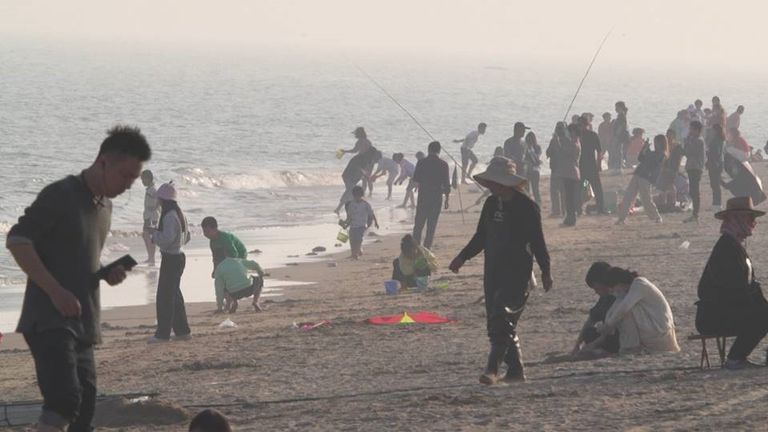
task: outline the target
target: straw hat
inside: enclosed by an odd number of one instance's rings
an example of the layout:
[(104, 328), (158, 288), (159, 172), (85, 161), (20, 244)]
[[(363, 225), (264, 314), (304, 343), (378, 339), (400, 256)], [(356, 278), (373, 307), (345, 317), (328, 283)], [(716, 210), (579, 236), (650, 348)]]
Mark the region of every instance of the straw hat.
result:
[(507, 158), (498, 156), (491, 159), (486, 171), (473, 176), (474, 179), (483, 186), (488, 187), (488, 183), (495, 183), (506, 187), (521, 188), (527, 184), (527, 179), (523, 177), (516, 175), (516, 171), (514, 162)]
[(738, 212), (744, 212), (753, 214), (756, 218), (767, 214), (763, 211), (757, 210), (754, 209), (753, 202), (751, 197), (735, 197), (728, 200), (726, 205), (726, 209), (715, 214), (715, 218), (723, 220), (727, 215)]

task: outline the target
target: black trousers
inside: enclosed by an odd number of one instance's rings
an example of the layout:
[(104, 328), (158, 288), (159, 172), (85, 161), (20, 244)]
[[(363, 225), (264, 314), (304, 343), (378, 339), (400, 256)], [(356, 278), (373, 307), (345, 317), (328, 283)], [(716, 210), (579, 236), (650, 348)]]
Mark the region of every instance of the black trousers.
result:
[(712, 206), (721, 206), (722, 196), (721, 186), (722, 176), (722, 167), (717, 167), (708, 169), (709, 179), (710, 184), (712, 191)]
[(533, 196), (534, 200), (539, 206), (541, 205), (540, 186), (540, 172), (535, 170), (530, 170), (527, 172), (528, 186)]
[(698, 218), (700, 207), (700, 184), (702, 173), (702, 171), (698, 170), (687, 170), (689, 182), (689, 190), (693, 206), (693, 216)]
[(156, 298), (157, 326), (155, 337), (162, 339), (170, 339), (171, 329), (176, 336), (190, 335), (191, 331), (188, 324), (183, 296), (180, 287), (180, 282), (185, 266), (185, 255), (181, 253), (177, 255), (163, 253), (158, 281), (158, 286)]
[(80, 343), (68, 329), (54, 329), (36, 333), (26, 333), (24, 336), (34, 359), (38, 383), (43, 399), (43, 411), (39, 420), (42, 424), (63, 428), (69, 425), (68, 432), (93, 431), (91, 424), (95, 411), (96, 397), (96, 372), (92, 345)]
[(580, 183), (579, 179), (563, 178), (565, 201), (566, 210), (565, 208), (566, 216), (563, 223), (568, 226), (572, 226), (576, 224), (576, 217), (577, 208), (581, 201), (580, 193), (581, 193)]
[(768, 333), (768, 304), (765, 300), (757, 298), (754, 302), (735, 307), (724, 308), (719, 305), (706, 305), (698, 304), (696, 319), (697, 330), (701, 333), (730, 333), (738, 335), (728, 354), (728, 359), (745, 360), (760, 342)]
[(522, 362), (520, 358), (519, 339), (516, 333), (517, 324), (522, 314), (529, 295), (527, 283), (522, 286), (493, 287), (488, 285), (484, 287), (488, 337), (491, 345), (503, 347), (506, 353), (504, 359), (505, 363), (509, 366), (522, 367)]
[[(593, 169), (582, 169), (581, 172), (582, 180), (587, 180), (590, 184), (594, 193), (599, 213), (605, 212), (604, 197), (602, 185), (600, 177), (599, 172), (596, 167)], [(579, 193), (579, 198), (581, 195)]]
[(443, 203), (442, 199), (442, 195), (435, 196), (423, 196), (421, 192), (418, 199), (413, 232), (413, 237), (417, 243), (421, 243), (422, 232), (426, 223), (427, 228), (423, 246), (429, 249), (432, 247), (434, 237), (438, 221), (442, 208)]

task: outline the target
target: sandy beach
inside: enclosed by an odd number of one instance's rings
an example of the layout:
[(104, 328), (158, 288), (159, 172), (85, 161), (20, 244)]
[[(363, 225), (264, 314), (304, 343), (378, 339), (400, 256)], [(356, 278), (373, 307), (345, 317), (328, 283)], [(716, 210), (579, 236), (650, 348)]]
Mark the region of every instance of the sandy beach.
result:
[[(560, 228), (560, 219), (546, 218), (549, 208), (546, 180), (542, 182), (544, 227), (552, 262), (555, 285), (551, 292), (534, 291), (519, 325), (528, 382), (509, 386), (484, 387), (477, 382), (487, 355), (484, 307), (476, 302), (482, 291), (482, 256), (470, 261), (457, 276), (447, 271), (447, 265), (473, 234), (480, 208), (476, 206), (462, 216), (457, 210), (459, 200), (454, 195), (451, 210), (442, 214), (434, 249), (442, 265), (432, 282), (446, 282), (448, 287), (421, 294), (385, 295), (383, 283), (391, 275), (391, 263), (399, 251), (399, 234), (370, 238), (361, 261), (346, 260), (347, 251), (269, 271), (273, 279), (281, 281), (311, 281), (315, 283), (282, 288), (282, 295), (264, 300), (265, 312), (256, 314), (243, 305), (231, 318), (237, 328), (218, 328), (226, 316), (213, 315), (214, 302), (188, 303), (193, 340), (148, 346), (145, 339), (154, 332), (154, 305), (110, 309), (103, 314), (104, 342), (96, 351), (100, 392), (106, 395), (159, 393), (154, 403), (130, 406), (100, 405), (100, 430), (153, 431), (186, 431), (185, 413), (194, 413), (205, 407), (217, 407), (229, 417), (237, 430), (294, 430), (298, 431), (417, 430), (751, 430), (763, 428), (768, 379), (767, 370), (727, 371), (718, 368), (699, 371), (700, 342), (685, 340), (694, 330), (696, 286), (707, 257), (719, 235), (719, 223), (712, 216), (707, 178), (702, 181), (702, 215), (700, 225), (680, 223), (689, 213), (667, 214), (659, 225), (640, 214), (630, 217), (625, 226), (615, 226), (615, 217), (582, 217), (575, 228)], [(631, 268), (655, 283), (665, 293), (674, 313), (681, 353), (628, 356), (581, 362), (546, 362), (547, 356), (568, 352), (596, 296), (583, 282), (586, 268), (596, 259)], [(19, 335), (7, 334), (0, 345), (0, 378), (5, 402), (40, 399), (31, 358)], [(363, 320), (375, 315), (397, 314), (405, 311), (434, 311), (457, 321), (441, 325), (372, 326)], [(762, 225), (747, 243), (759, 278), (768, 271), (768, 250)], [(202, 257), (186, 270), (200, 275), (198, 284), (210, 284), (209, 261)], [(629, 175), (603, 177), (609, 191), (629, 182)], [(332, 324), (309, 331), (296, 329), (294, 323), (329, 320)], [(478, 198), (469, 187), (462, 188), (464, 205)], [(765, 342), (753, 354), (753, 361), (764, 363)], [(717, 351), (712, 340), (709, 359), (717, 363)], [(765, 179), (766, 165), (757, 163), (756, 169)]]

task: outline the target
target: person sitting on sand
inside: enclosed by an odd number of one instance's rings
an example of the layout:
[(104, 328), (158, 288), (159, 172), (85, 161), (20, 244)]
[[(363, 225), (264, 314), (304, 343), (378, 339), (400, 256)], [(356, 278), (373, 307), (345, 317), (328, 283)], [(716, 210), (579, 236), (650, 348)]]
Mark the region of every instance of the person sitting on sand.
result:
[(373, 224), (378, 230), (379, 226), (376, 217), (370, 204), (363, 198), (364, 192), (363, 188), (359, 186), (352, 187), (353, 200), (346, 203), (345, 207), (347, 215), (347, 219), (342, 223), (345, 227), (349, 227), (349, 236), (351, 251), (350, 259), (357, 260), (362, 254), (362, 249), (361, 247), (365, 231)]
[(574, 347), (571, 353), (572, 358), (582, 359), (593, 358), (599, 358), (619, 352), (619, 345), (618, 330), (602, 338), (598, 327), (604, 323), (609, 310), (616, 300), (610, 287), (600, 281), (605, 279), (605, 274), (611, 267), (608, 263), (600, 261), (592, 264), (587, 273), (585, 280), (586, 284), (595, 291), (599, 298), (596, 304), (590, 309), (589, 314), (578, 336)]
[(600, 328), (601, 337), (592, 343), (601, 344), (617, 329), (619, 334), (619, 352), (622, 354), (644, 352), (652, 353), (667, 352), (676, 352), (680, 350), (676, 340), (675, 327), (671, 309), (662, 292), (647, 279), (630, 270), (617, 267), (612, 267), (603, 273), (595, 275), (592, 282), (606, 285), (617, 299), (606, 313), (605, 321)]
[[(474, 176), (474, 180), (492, 191), (492, 196), (486, 199), (481, 212), (476, 232), (470, 241), (451, 263), (449, 269), (456, 274), (466, 261), (485, 251), (483, 280), (488, 334), (491, 346), (485, 371), (480, 378), (481, 384), (492, 385), (499, 381), (512, 382), (525, 380), (524, 368), (516, 328), (528, 298), (534, 255), (541, 271), (544, 290), (549, 292), (553, 283), (550, 271), (550, 260), (543, 233), (539, 207), (523, 191), (528, 180), (515, 174), (515, 164), (505, 157), (495, 157), (491, 161), (486, 171)], [(508, 367), (505, 377), (499, 376), (499, 368), (502, 360)]]
[(745, 248), (746, 237), (751, 236), (756, 225), (756, 218), (765, 215), (765, 212), (754, 209), (752, 199), (748, 197), (738, 197), (727, 200), (726, 209), (715, 214), (716, 218), (722, 220), (720, 231), (722, 235), (715, 245), (708, 260), (698, 286), (698, 296), (695, 326), (701, 334), (736, 335), (736, 339), (731, 347), (724, 366), (731, 370), (755, 366), (746, 359), (768, 332), (768, 302), (765, 298), (760, 285), (755, 279), (753, 263)]
[[(263, 280), (264, 272), (257, 262), (239, 258), (225, 258), (216, 268), (214, 273), (215, 281), (215, 289), (217, 308), (216, 313), (220, 313), (224, 312), (235, 313), (238, 307), (238, 300), (253, 296), (253, 300), (252, 304), (256, 312), (261, 312), (261, 308), (259, 304), (259, 300), (264, 281)], [(248, 271), (255, 271), (258, 277), (251, 277)]]
[(398, 258), (393, 261), (393, 270), (392, 279), (399, 281), (403, 288), (411, 288), (417, 286), (416, 277), (430, 276), (432, 272), (437, 271), (437, 264), (435, 256), (431, 251), (417, 243), (409, 233), (401, 239), (401, 252)]
[(194, 417), (189, 426), (189, 432), (232, 432), (232, 429), (227, 418), (220, 412), (214, 409), (207, 409), (200, 412)]
[(243, 259), (247, 258), (247, 249), (240, 239), (233, 234), (219, 230), (217, 220), (211, 216), (207, 216), (202, 220), (201, 225), (204, 236), (210, 240), (209, 245), (212, 253), (213, 265), (212, 277), (214, 277), (214, 273), (218, 265), (226, 258), (239, 258)]

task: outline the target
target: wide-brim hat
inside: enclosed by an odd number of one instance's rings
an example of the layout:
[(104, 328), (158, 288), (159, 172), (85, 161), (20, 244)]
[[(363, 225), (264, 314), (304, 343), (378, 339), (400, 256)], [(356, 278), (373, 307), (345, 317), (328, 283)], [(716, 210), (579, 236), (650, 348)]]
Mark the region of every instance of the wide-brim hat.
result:
[(472, 176), (477, 182), (483, 186), (488, 187), (488, 183), (495, 183), (506, 187), (510, 187), (518, 189), (523, 187), (529, 183), (527, 179), (516, 174), (515, 164), (511, 159), (499, 156), (492, 158), (487, 168), (484, 172)]
[(714, 216), (718, 219), (723, 220), (727, 215), (735, 213), (749, 213), (757, 217), (765, 216), (766, 212), (754, 209), (753, 202), (751, 197), (735, 197), (728, 200), (726, 205), (726, 209), (716, 213)]

